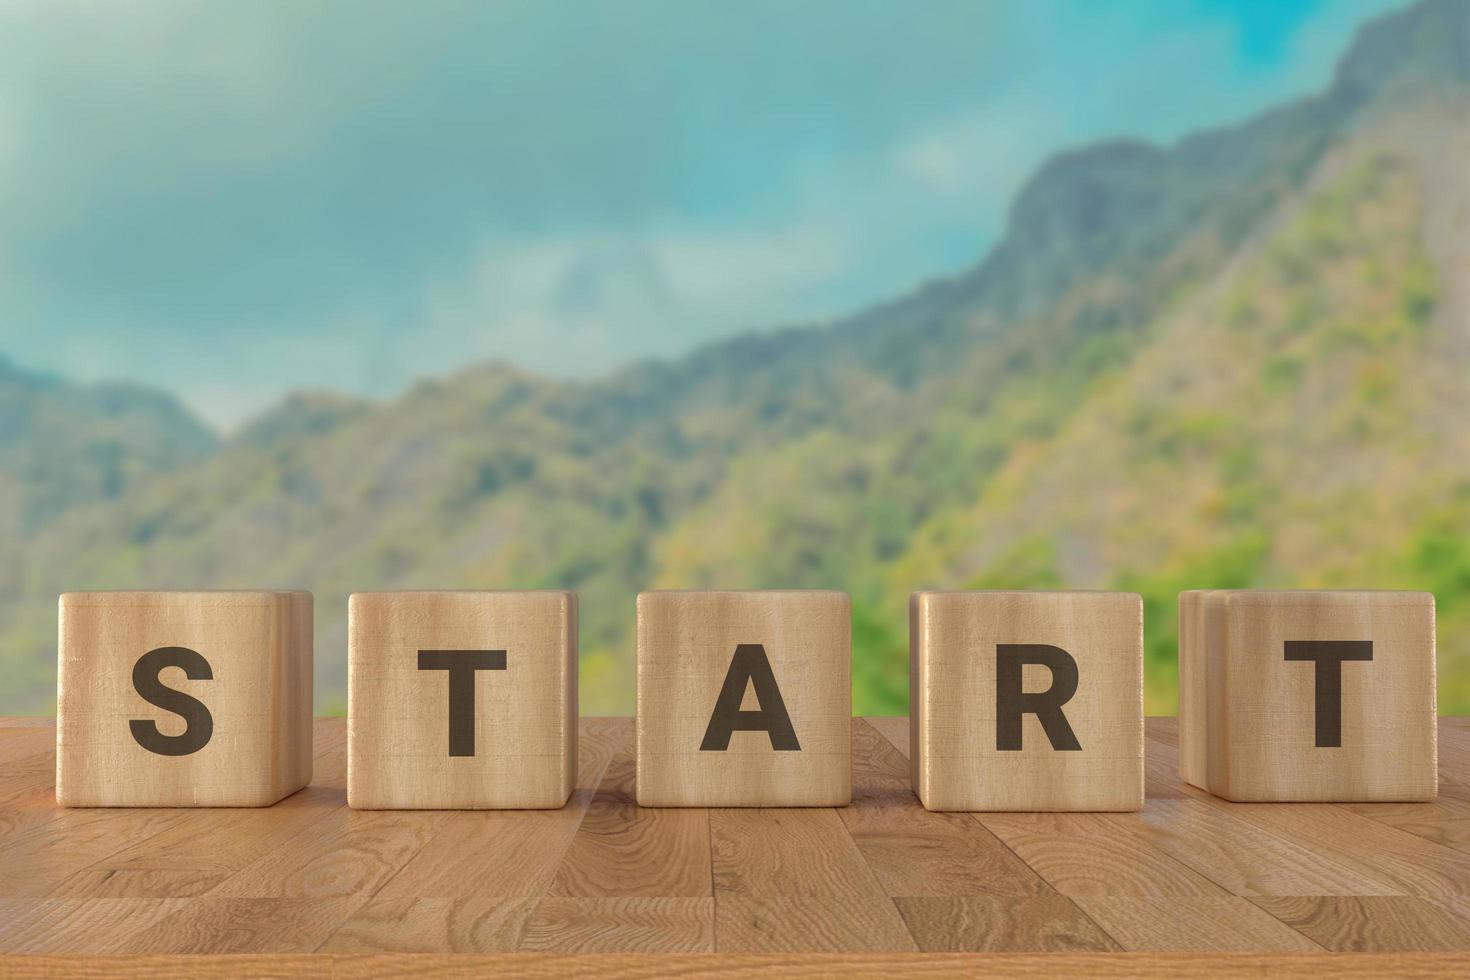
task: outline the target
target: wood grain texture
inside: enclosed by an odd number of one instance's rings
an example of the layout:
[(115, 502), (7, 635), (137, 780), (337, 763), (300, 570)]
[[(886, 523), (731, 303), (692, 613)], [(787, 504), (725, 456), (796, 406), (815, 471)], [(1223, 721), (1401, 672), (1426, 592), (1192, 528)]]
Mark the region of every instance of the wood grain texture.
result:
[[(349, 806), (370, 809), (494, 809), (561, 808), (572, 793), (576, 771), (577, 701), (577, 598), (567, 591), (422, 591), (355, 593), (349, 597)], [(498, 663), (474, 672), (427, 669), (420, 662), (424, 653), (445, 664)], [(453, 744), (451, 716), (456, 713), (470, 744)], [(451, 685), (469, 696), (455, 710)]]
[(517, 951), (525, 924), (537, 903), (532, 899), (419, 898), (373, 899), (353, 912), (318, 948), (323, 953), (392, 953), (411, 954), (434, 953), (474, 954), (507, 953)]
[(610, 762), (568, 848), (558, 864), (548, 894), (560, 897), (710, 897), (709, 812), (699, 809), (638, 807), (634, 788), (636, 776), (632, 739), (628, 736)]
[[(1227, 799), (1243, 802), (1354, 802), (1430, 800), (1436, 795), (1435, 622), (1433, 595), (1418, 592), (1213, 590), (1180, 594), (1181, 760), (1184, 780)], [(1340, 678), (1340, 723), (1330, 736), (1318, 732), (1317, 663), (1288, 659), (1288, 643), (1354, 640), (1371, 644), (1371, 660), (1343, 661), (1333, 673)]]
[[(724, 809), (710, 811), (713, 892), (716, 899), (716, 928), (721, 952), (746, 952), (767, 947), (738, 945), (770, 936), (778, 949), (802, 942), (810, 949), (830, 949), (839, 938), (861, 932), (869, 936), (867, 948), (914, 949), (913, 942), (898, 913), (836, 811), (829, 809)], [(800, 911), (817, 904), (826, 909), (826, 916), (805, 915), (785, 921), (782, 930), (752, 928), (756, 904), (779, 910), (784, 902), (771, 900), (801, 899), (786, 906)], [(767, 910), (760, 921), (774, 923), (777, 912)]]
[(1089, 976), (1105, 980), (1143, 976), (1331, 978), (1374, 980), (1389, 975), (1417, 980), (1465, 974), (1470, 968), (1470, 954), (1335, 955), (1224, 954), (1036, 953), (1008, 954), (795, 954), (517, 954), (498, 956), (448, 955), (264, 955), (89, 957), (32, 956), (11, 958), (5, 965), (9, 975), (22, 978), (51, 977), (61, 973), (87, 978), (131, 980), (186, 978), (233, 978), (254, 974), (289, 977), (379, 978), (406, 974), (455, 980), (501, 975), (533, 979), (572, 976), (616, 977), (620, 980), (699, 977), (740, 978), (777, 975), (801, 978), (890, 978), (894, 976), (943, 977), (982, 975), (1021, 977)]
[(1470, 801), (1444, 797), (1431, 802), (1400, 804), (1387, 803), (1347, 804), (1345, 808), (1375, 821), (1470, 855)]
[[(643, 806), (836, 806), (847, 804), (851, 794), (851, 607), (846, 593), (814, 591), (712, 592), (644, 592), (637, 598), (637, 800)], [(760, 685), (734, 669), (737, 653), (754, 648), (762, 652), (794, 733), (795, 745), (779, 748), (769, 731), (735, 730), (723, 749), (701, 749), (729, 675), (741, 681), (740, 713), (775, 710), (760, 700)]]
[(1336, 952), (1422, 952), (1470, 949), (1470, 922), (1422, 898), (1411, 896), (1300, 896), (1296, 897), (1257, 897), (1253, 902), (1327, 949)]
[(1221, 895), (1165, 898), (1129, 897), (1079, 897), (1074, 900), (1080, 909), (1123, 948), (1131, 951), (1235, 953), (1269, 951), (1284, 953), (1322, 952), (1322, 947), (1243, 897)]
[[(1142, 600), (1137, 594), (1116, 592), (915, 592), (910, 600), (911, 752), (914, 790), (930, 810), (1011, 811), (1132, 811), (1142, 807), (1144, 790), (1143, 646)], [(1014, 689), (1002, 666), (1015, 645), (1053, 648), (1076, 673), (1076, 689), (1063, 702), (1057, 731), (1048, 732), (1021, 696), (1047, 692), (1065, 680), (1042, 662), (1019, 668)], [(1003, 744), (1000, 728), (1007, 704), (1019, 715), (1019, 745)]]
[(1057, 891), (1066, 896), (1219, 897), (1227, 894), (1220, 886), (1154, 844), (1135, 818), (1119, 818), (1108, 814), (1008, 813), (979, 815), (975, 818), (997, 836), (1014, 854)]
[(550, 898), (542, 900), (526, 925), (520, 947), (525, 952), (624, 953), (684, 953), (713, 951), (713, 899), (707, 896), (700, 898)]
[[(100, 976), (129, 976), (135, 962), (169, 976), (168, 962), (147, 954), (188, 955), (192, 975), (210, 975), (209, 953), (249, 952), (249, 972), (285, 972), (309, 962), (317, 975), (476, 970), (535, 976), (552, 964), (625, 976), (773, 967), (808, 975), (980, 971), (1122, 975), (1154, 968), (1192, 975), (1246, 970), (1309, 975), (1463, 973), (1463, 962), (1407, 952), (1376, 960), (1315, 958), (1309, 950), (1470, 950), (1466, 854), (1451, 845), (1460, 803), (1237, 805), (1188, 786), (1173, 798), (1149, 798), (1142, 813), (940, 813), (923, 809), (909, 786), (902, 744), (885, 737), (907, 721), (852, 722), (853, 798), (844, 808), (637, 808), (633, 802), (633, 722), (627, 719), (583, 719), (575, 791), (561, 810), (359, 811), (346, 807), (346, 727), (342, 718), (317, 721), (314, 784), (267, 809), (64, 809), (42, 793), (0, 813), (0, 954), (114, 954), (121, 959), (65, 961)], [(0, 781), (19, 770), (54, 772), (28, 735), (50, 731), (45, 725), (7, 725), (0, 739)], [(1158, 779), (1177, 762), (1173, 720), (1150, 720), (1145, 743)], [(1446, 718), (1445, 776), (1470, 781), (1469, 727)], [(563, 957), (572, 950), (625, 950), (617, 960)], [(1014, 959), (1002, 950), (1051, 951), (1044, 960)], [(712, 950), (713, 960), (654, 950)], [(492, 959), (391, 959), (445, 954)], [(1133, 956), (1114, 949), (1189, 953)]]
[[(217, 592), (75, 592), (60, 596), (56, 781), (57, 802), (65, 806), (268, 806), (306, 785), (311, 779), (312, 595), (301, 591), (221, 591)], [(186, 733), (185, 717), (144, 700), (135, 686), (134, 667), (148, 653), (163, 648), (181, 648), (202, 659), (209, 676), (186, 679), (180, 665), (149, 672), (165, 687), (185, 694), (205, 705), (213, 727), (206, 742), (184, 754), (164, 754), (145, 748), (129, 727), (134, 720), (156, 726), (156, 733), (169, 739)]]
[(914, 806), (917, 800), (907, 778), (908, 761), (864, 718), (854, 721), (854, 805), (840, 810), (841, 818), (888, 896), (1039, 895), (1050, 891), (1046, 883), (995, 835), (967, 814), (934, 812)]
[(965, 951), (1008, 952), (1041, 948), (1067, 952), (1106, 952), (1120, 950), (1118, 944), (1069, 899), (1058, 895), (1026, 898), (963, 897), (959, 898), (903, 898), (896, 901), (921, 950), (928, 952), (960, 952)]

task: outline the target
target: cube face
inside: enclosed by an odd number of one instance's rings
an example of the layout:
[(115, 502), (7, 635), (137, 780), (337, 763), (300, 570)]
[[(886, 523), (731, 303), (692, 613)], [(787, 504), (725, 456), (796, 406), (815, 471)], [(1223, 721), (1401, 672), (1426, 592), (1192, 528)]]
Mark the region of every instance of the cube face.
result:
[(1437, 794), (1437, 758), (1434, 599), (1429, 593), (1374, 591), (1242, 591), (1185, 592), (1180, 599), (1181, 767), (1184, 780), (1223, 797), (1242, 802), (1351, 802), (1428, 800)]
[(1137, 594), (1110, 592), (918, 592), (911, 597), (911, 747), (914, 791), (930, 810), (1120, 811), (1141, 809), (1143, 801), (1143, 694), (1142, 601)]
[(577, 603), (575, 593), (560, 591), (445, 591), (358, 593), (349, 598), (349, 647), (348, 800), (351, 807), (369, 809), (557, 809), (567, 802), (575, 783), (577, 716)]
[(57, 800), (64, 806), (197, 807), (270, 805), (308, 784), (312, 773), (312, 595), (301, 591), (224, 591), (216, 592), (99, 592), (62, 594), (59, 601)]
[(646, 592), (637, 599), (637, 799), (642, 806), (846, 806), (851, 796), (851, 607), (847, 594), (822, 591), (782, 592)]

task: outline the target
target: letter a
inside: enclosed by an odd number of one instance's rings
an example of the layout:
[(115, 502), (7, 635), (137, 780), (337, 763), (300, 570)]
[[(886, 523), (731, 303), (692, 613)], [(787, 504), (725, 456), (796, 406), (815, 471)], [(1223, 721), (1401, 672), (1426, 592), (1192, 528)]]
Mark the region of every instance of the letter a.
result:
[[(734, 654), (701, 745), (701, 751), (727, 751), (733, 731), (763, 731), (768, 732), (772, 749), (780, 751), (798, 751), (800, 747), (763, 644), (739, 644)], [(752, 684), (760, 707), (759, 711), (742, 711), (741, 706), (747, 686)]]

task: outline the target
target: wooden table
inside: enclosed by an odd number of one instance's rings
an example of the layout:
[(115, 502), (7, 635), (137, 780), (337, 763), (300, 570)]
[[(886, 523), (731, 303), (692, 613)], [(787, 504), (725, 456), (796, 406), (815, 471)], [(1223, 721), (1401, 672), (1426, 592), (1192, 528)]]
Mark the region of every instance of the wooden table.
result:
[[(634, 804), (631, 719), (584, 719), (578, 791), (564, 810), (539, 812), (353, 811), (344, 805), (345, 729), (341, 718), (316, 722), (316, 782), (275, 807), (257, 810), (62, 810), (53, 805), (53, 721), (0, 719), (0, 952), (42, 956), (6, 959), (0, 970), (23, 973), (55, 968), (54, 954), (278, 954), (271, 969), (363, 974), (383, 967), (382, 953), (664, 954), (617, 959), (619, 971), (640, 976), (773, 963), (814, 974), (994, 966), (1021, 972), (1288, 968), (1294, 972), (1467, 971), (1470, 960), (1455, 957), (1327, 958), (1325, 951), (1412, 953), (1470, 950), (1470, 719), (1441, 721), (1441, 800), (1429, 804), (1239, 805), (1211, 797), (1178, 782), (1175, 719), (1149, 719), (1147, 807), (1138, 814), (940, 814), (923, 811), (909, 789), (906, 719), (854, 720), (854, 801), (848, 808), (803, 810), (641, 809)], [(497, 967), (522, 975), (575, 966), (607, 972), (606, 960), (548, 957), (415, 959), (413, 967), (455, 974)], [(104, 973), (237, 973), (243, 960), (69, 959), (66, 966)], [(669, 954), (783, 954), (776, 960), (669, 956)], [(911, 956), (918, 952), (1048, 954), (1052, 956)], [(1247, 957), (1197, 959), (1231, 951)]]

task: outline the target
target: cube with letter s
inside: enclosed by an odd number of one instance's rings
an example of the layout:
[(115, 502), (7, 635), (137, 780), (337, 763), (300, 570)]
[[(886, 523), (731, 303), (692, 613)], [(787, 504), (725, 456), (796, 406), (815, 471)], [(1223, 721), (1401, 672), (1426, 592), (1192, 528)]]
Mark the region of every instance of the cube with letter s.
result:
[(272, 804), (310, 783), (312, 768), (312, 595), (304, 591), (74, 591), (60, 596), (56, 799), (65, 806), (192, 807), (263, 806)]

